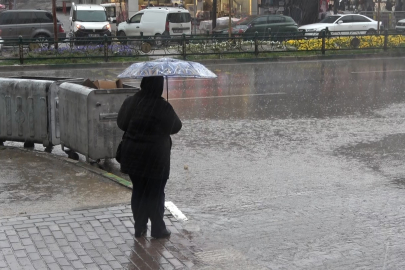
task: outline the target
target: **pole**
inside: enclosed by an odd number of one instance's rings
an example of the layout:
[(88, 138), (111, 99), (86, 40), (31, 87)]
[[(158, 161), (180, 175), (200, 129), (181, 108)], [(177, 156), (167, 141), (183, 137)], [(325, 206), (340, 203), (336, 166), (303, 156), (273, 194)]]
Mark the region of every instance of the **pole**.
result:
[(380, 31), (380, 6), (381, 0), (378, 0), (378, 4), (377, 17), (378, 24), (377, 27), (377, 32), (379, 35)]
[(213, 4), (212, 17), (212, 28), (213, 30), (216, 26), (217, 10), (217, 0), (213, 0)]
[(198, 0), (193, 0), (194, 6), (194, 35), (196, 35), (196, 26), (197, 26), (196, 24), (197, 20), (196, 15), (196, 11), (197, 7), (196, 2)]
[(53, 18), (54, 42), (54, 48), (57, 49), (58, 49), (58, 32), (57, 25), (56, 8), (56, 0), (52, 0), (52, 10)]
[(228, 29), (229, 27), (228, 31), (228, 35), (230, 39), (232, 35), (231, 26), (231, 8), (232, 0), (229, 0), (229, 4), (228, 2), (229, 8), (229, 16)]

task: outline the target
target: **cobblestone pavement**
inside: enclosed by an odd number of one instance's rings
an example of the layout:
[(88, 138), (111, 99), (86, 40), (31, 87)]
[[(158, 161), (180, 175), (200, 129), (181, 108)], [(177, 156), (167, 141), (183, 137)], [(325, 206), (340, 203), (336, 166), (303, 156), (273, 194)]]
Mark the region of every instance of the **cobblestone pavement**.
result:
[(0, 219), (0, 269), (12, 270), (17, 269), (113, 269), (186, 269), (198, 265), (194, 253), (199, 251), (192, 244), (181, 224), (167, 210), (164, 219), (172, 233), (170, 239), (154, 239), (150, 237), (150, 226), (146, 237), (134, 238), (134, 231), (132, 214), (129, 204), (107, 208), (101, 208), (45, 214), (39, 214)]

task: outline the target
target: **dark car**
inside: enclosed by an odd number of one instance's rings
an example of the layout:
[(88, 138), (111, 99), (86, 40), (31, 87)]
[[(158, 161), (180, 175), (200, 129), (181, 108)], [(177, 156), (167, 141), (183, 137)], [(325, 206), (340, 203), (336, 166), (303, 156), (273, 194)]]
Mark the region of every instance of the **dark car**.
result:
[[(274, 37), (280, 37), (282, 36), (286, 38), (296, 35), (298, 32), (298, 26), (296, 22), (290, 17), (281, 15), (252, 15), (233, 23), (231, 29), (233, 35), (240, 35), (244, 37), (253, 37), (257, 31), (259, 38), (263, 38), (271, 36)], [(226, 25), (222, 25), (213, 29), (212, 33), (216, 36), (224, 35), (228, 35), (229, 27)]]
[[(24, 39), (39, 39), (43, 40), (55, 37), (54, 36), (53, 19), (52, 13), (44, 10), (5, 10), (0, 13), (0, 24), (1, 36), (5, 41), (8, 39), (18, 39), (19, 35)], [(63, 26), (61, 22), (57, 21), (58, 39), (66, 38), (66, 34), (64, 30)]]

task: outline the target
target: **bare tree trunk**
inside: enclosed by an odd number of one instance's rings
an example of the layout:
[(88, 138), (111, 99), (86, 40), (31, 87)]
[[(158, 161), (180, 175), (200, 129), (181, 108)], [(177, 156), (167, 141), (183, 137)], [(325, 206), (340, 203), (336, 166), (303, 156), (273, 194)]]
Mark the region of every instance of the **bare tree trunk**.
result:
[[(313, 23), (317, 21), (318, 17), (319, 10), (318, 9), (318, 1), (320, 0), (296, 0), (295, 3), (301, 8), (302, 12), (302, 16), (301, 25), (303, 25)], [(336, 3), (339, 0), (335, 0)]]

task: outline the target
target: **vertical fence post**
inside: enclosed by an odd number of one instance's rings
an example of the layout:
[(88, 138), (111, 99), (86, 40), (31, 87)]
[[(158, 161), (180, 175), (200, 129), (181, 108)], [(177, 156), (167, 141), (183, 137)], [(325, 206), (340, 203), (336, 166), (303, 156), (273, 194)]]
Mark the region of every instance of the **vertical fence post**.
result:
[(258, 50), (258, 32), (256, 31), (254, 35), (255, 51), (255, 55), (257, 58), (259, 53)]
[(108, 62), (108, 38), (106, 34), (104, 36), (104, 58), (105, 62)]
[(325, 30), (325, 31), (322, 32), (322, 47), (321, 49), (322, 55), (325, 55), (325, 43), (326, 33), (328, 30), (327, 26)]
[(388, 47), (388, 31), (386, 28), (384, 31), (384, 46), (383, 50), (386, 51), (387, 51)]
[(186, 38), (185, 34), (182, 34), (182, 51), (183, 59), (186, 60)]
[(23, 64), (24, 61), (23, 56), (23, 42), (21, 34), (19, 37), (19, 54), (20, 64)]

